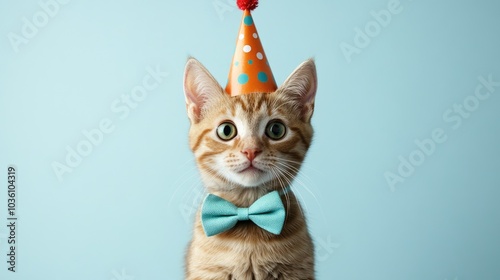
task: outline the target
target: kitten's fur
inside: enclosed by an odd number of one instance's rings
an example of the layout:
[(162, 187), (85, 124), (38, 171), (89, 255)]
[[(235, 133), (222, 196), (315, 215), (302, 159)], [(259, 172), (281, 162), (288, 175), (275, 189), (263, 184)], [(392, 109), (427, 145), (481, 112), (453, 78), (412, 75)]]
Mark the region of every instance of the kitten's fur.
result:
[[(313, 132), (310, 122), (313, 112), (317, 81), (314, 60), (308, 60), (301, 64), (274, 93), (255, 93), (231, 97), (222, 88), (207, 70), (195, 58), (190, 58), (186, 64), (184, 82), (187, 112), (191, 125), (189, 133), (190, 146), (195, 156), (203, 182), (208, 192), (219, 196), (240, 207), (248, 207), (257, 199), (274, 190), (281, 190), (288, 186), (298, 172), (302, 162), (311, 143)], [(206, 237), (201, 224), (199, 210), (196, 216), (193, 237), (189, 246), (186, 258), (186, 280), (199, 280), (255, 280), (274, 279), (297, 280), (314, 279), (314, 253), (312, 241), (307, 229), (306, 222), (298, 201), (292, 191), (281, 195), (287, 214), (281, 235), (275, 235), (260, 228), (250, 221), (240, 222), (230, 230), (211, 237)], [(279, 119), (286, 125), (286, 135), (280, 140), (275, 141), (266, 136), (264, 131), (269, 121)], [(229, 141), (223, 141), (216, 134), (217, 127), (224, 121), (231, 121), (237, 128), (237, 136)], [(245, 154), (245, 149), (254, 149), (256, 156), (253, 162)], [(252, 164), (260, 170), (241, 171)]]

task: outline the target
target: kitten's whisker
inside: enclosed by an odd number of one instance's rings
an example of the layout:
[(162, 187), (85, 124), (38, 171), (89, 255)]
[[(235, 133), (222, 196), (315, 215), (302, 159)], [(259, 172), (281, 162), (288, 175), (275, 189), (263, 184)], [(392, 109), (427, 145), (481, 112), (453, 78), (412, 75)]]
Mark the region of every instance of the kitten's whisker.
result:
[(272, 157), (268, 157), (269, 161), (270, 160), (281, 162), (286, 162), (294, 164), (296, 164), (301, 168), (303, 167), (313, 171), (319, 174), (320, 173), (321, 173), (320, 171), (316, 169), (311, 167), (308, 165), (302, 164), (304, 163), (299, 161), (283, 158), (279, 158), (274, 156)]
[[(326, 215), (319, 201), (319, 200), (312, 190), (300, 179), (300, 176), (303, 176), (311, 182), (313, 181), (302, 173), (304, 172), (297, 171), (297, 175), (300, 175), (295, 178), (295, 181), (303, 187), (314, 199), (316, 203), (319, 207), (321, 209), (322, 217), (325, 223), (326, 223), (327, 219), (326, 220)], [(282, 162), (277, 162), (277, 163), (286, 168), (296, 168), (292, 166)], [(307, 209), (307, 204), (306, 207)]]
[[(270, 169), (275, 176), (281, 188), (284, 193), (286, 204), (288, 210), (290, 207), (290, 201), (289, 194), (285, 191), (286, 189), (286, 187), (284, 183), (281, 179), (278, 172), (277, 171), (279, 170), (275, 170), (271, 165), (271, 169)], [(286, 211), (286, 214), (285, 221), (288, 217), (288, 211)]]
[[(274, 164), (283, 176), (286, 181), (287, 181), (289, 185), (292, 185), (292, 180), (294, 179), (295, 175), (287, 170), (286, 167), (287, 166), (282, 166), (286, 168), (282, 168), (281, 167), (281, 166)], [(306, 216), (305, 215), (302, 208), (301, 208), (300, 204), (298, 204), (302, 215)], [(306, 211), (308, 211), (308, 207), (305, 201), (303, 201), (304, 204), (306, 208)], [(301, 200), (303, 200), (302, 198), (302, 194), (301, 196)], [(278, 164), (281, 162), (277, 162)], [(299, 194), (301, 193), (299, 192), (298, 192)]]
[(280, 165), (290, 169), (295, 172), (296, 172), (298, 178), (299, 176), (302, 177), (303, 177), (311, 183), (313, 182), (310, 177), (309, 177), (297, 167), (291, 164), (284, 162), (282, 162), (278, 161), (278, 162)]
[(296, 180), (300, 181), (301, 179), (299, 178), (303, 177), (310, 183), (312, 184), (313, 181), (304, 173), (299, 170), (299, 168), (287, 163), (283, 162), (279, 162), (277, 163), (284, 167), (289, 169), (295, 173), (296, 173)]
[[(292, 185), (292, 181), (293, 177), (289, 178), (286, 176), (288, 175), (283, 172), (287, 171), (282, 169), (277, 165), (273, 163), (270, 163), (270, 165), (272, 165), (278, 173), (277, 178), (281, 181), (280, 177), (283, 176), (283, 179), (287, 181), (288, 184), (287, 185), (291, 187)], [(287, 200), (287, 205), (289, 208), (290, 204), (289, 199), (289, 194), (285, 192), (285, 196)], [(300, 205), (300, 203), (297, 203), (297, 204), (302, 215), (304, 215), (304, 214)], [(284, 187), (283, 190), (285, 191)]]
[(203, 190), (203, 188), (198, 188), (199, 186), (203, 186), (203, 184), (202, 182), (198, 177), (196, 181), (195, 179), (190, 185), (186, 192), (185, 192), (183, 197), (183, 201), (185, 201), (191, 196), (197, 192), (196, 189)]
[[(290, 169), (296, 172), (298, 176), (295, 177), (295, 181), (308, 191), (314, 199), (317, 205), (322, 209), (321, 205), (319, 202), (318, 198), (316, 196), (304, 182), (300, 179), (300, 175), (304, 176), (301, 172), (300, 173), (296, 167), (286, 163), (282, 162), (277, 162), (280, 166), (284, 167), (286, 173), (291, 177), (294, 174), (286, 169)], [(322, 210), (322, 215), (324, 220), (326, 221), (326, 217), (324, 211)], [(304, 202), (304, 203), (308, 211), (308, 205), (307, 207), (305, 200)], [(301, 197), (303, 197), (302, 195), (301, 193)]]
[[(283, 191), (286, 203), (287, 210), (288, 209), (290, 209), (291, 202), (290, 197), (290, 195), (287, 190), (286, 192), (287, 187), (292, 187), (288, 184), (287, 186), (285, 183), (280, 177), (278, 173), (277, 176), (279, 179), (282, 191)], [(289, 212), (290, 211), (286, 211), (286, 219), (288, 218)], [(276, 173), (279, 171), (275, 171)]]
[(198, 178), (194, 178), (197, 180), (193, 180), (186, 189), (181, 199), (181, 202), (182, 200), (184, 204), (192, 204), (195, 199), (197, 191), (203, 190), (203, 188), (199, 188), (200, 184), (202, 187), (202, 183), (200, 179)]
[[(294, 180), (304, 188), (314, 199), (316, 203), (320, 207), (322, 214), (323, 219), (326, 223), (326, 216), (317, 197), (311, 190), (306, 183), (301, 180), (300, 176), (304, 176), (308, 180), (311, 182), (313, 181), (302, 173), (304, 172), (300, 172), (299, 167), (298, 167), (286, 162), (277, 161), (273, 165), (278, 169), (280, 173), (288, 183), (290, 185), (292, 185), (292, 180)], [(309, 212), (309, 207), (304, 199), (302, 192), (297, 188), (297, 193), (300, 197), (304, 204), (305, 210)], [(304, 215), (303, 209), (302, 209), (300, 203), (299, 206), (302, 214)]]
[[(309, 213), (309, 209), (307, 205), (306, 201), (305, 201), (303, 196), (299, 189), (296, 189), (296, 192), (300, 198), (300, 201), (303, 203), (307, 213), (308, 211)], [(300, 203), (298, 204), (302, 215), (305, 217), (305, 214)]]
[[(177, 179), (173, 184), (175, 187), (175, 189), (170, 198), (168, 202), (167, 207), (170, 207), (171, 203), (173, 199), (176, 195), (178, 191), (182, 189), (183, 185), (190, 180), (194, 178), (196, 178), (196, 176), (186, 176), (188, 175), (192, 175), (194, 170), (195, 173), (196, 171), (196, 166), (191, 166), (191, 167), (183, 172)], [(183, 180), (179, 185), (179, 182), (182, 178)]]

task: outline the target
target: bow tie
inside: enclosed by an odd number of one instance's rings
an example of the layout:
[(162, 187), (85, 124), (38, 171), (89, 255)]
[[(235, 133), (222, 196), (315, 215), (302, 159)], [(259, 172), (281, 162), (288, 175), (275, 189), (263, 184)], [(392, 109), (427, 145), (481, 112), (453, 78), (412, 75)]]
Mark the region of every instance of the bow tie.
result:
[(280, 234), (285, 220), (285, 210), (278, 191), (273, 191), (263, 196), (257, 200), (248, 208), (239, 208), (230, 202), (218, 196), (211, 194), (207, 195), (202, 205), (201, 216), (202, 225), (206, 235), (211, 236), (224, 232), (234, 227), (238, 221), (243, 221), (250, 220), (261, 228), (276, 235)]

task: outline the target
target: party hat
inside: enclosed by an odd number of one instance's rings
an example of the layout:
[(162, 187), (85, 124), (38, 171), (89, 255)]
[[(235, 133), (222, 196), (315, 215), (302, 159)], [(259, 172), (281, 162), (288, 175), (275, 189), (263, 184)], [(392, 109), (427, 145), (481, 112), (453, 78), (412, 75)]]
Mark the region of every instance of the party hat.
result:
[(237, 0), (237, 4), (240, 9), (244, 11), (236, 44), (236, 49), (233, 58), (228, 78), (228, 82), (225, 91), (232, 96), (259, 92), (264, 93), (270, 93), (276, 90), (277, 86), (262, 45), (250, 11), (258, 7), (258, 0)]

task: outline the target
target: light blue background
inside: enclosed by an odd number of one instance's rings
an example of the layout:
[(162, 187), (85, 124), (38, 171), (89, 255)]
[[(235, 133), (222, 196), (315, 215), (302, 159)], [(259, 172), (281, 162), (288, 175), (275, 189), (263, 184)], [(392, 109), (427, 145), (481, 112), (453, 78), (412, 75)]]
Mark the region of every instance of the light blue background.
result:
[[(199, 59), (221, 83), (225, 83), (242, 13), (228, 0), (162, 1), (70, 1), (16, 53), (8, 39), (10, 31), (20, 35), (24, 17), (30, 19), (41, 9), (37, 1), (0, 1), (0, 175), (0, 279), (106, 279), (183, 279), (183, 255), (191, 234), (193, 212), (203, 193), (187, 142), (188, 121), (185, 112), (182, 82), (184, 64), (189, 54)], [(341, 42), (354, 44), (355, 27), (363, 28), (374, 19), (370, 12), (387, 9), (388, 0), (364, 1), (272, 1), (263, 1), (253, 15), (277, 82), (281, 84), (299, 63), (311, 56), (316, 58), (319, 82), (314, 119), (316, 137), (295, 188), (304, 206), (317, 249), (317, 279), (427, 279), (500, 279), (500, 109), (500, 87), (456, 128), (442, 114), (474, 93), (480, 75), (500, 82), (500, 5), (498, 1), (459, 1), (401, 0), (402, 11), (348, 62), (340, 47)], [(6, 167), (12, 164), (18, 168), (18, 273), (6, 271)], [(65, 173), (60, 183), (51, 166), (54, 161), (64, 163), (68, 145), (74, 149), (85, 138), (81, 131), (95, 129), (107, 117), (115, 127), (71, 173)], [(416, 148), (415, 139), (429, 138), (435, 128), (441, 128), (447, 136), (413, 173), (391, 191), (383, 173), (398, 173), (399, 155), (407, 158)], [(148, 66), (170, 73), (124, 120), (111, 110), (111, 104), (143, 82)]]

